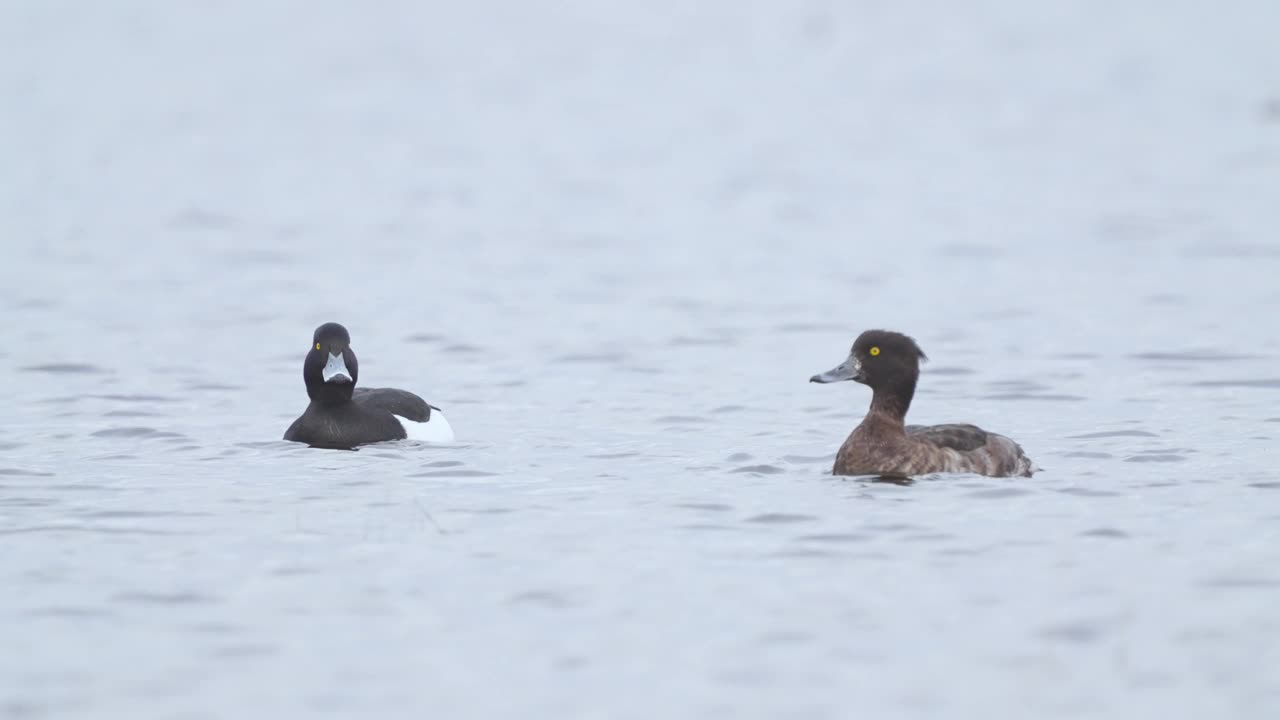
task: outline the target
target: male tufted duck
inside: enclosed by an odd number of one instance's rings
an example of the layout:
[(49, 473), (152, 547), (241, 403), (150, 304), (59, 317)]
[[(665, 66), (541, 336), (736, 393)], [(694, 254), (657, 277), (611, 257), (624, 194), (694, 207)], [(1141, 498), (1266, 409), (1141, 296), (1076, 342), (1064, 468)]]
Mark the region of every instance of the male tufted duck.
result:
[(876, 475), (899, 478), (941, 472), (972, 473), (990, 476), (1031, 476), (1036, 469), (1018, 444), (1008, 438), (968, 424), (950, 424), (930, 426), (904, 425), (904, 419), (916, 389), (920, 361), (927, 358), (913, 339), (900, 333), (881, 330), (867, 330), (856, 339), (846, 360), (834, 369), (812, 377), (809, 382), (824, 383), (852, 380), (872, 387), (873, 395), (869, 411), (838, 451), (832, 472), (839, 475)]
[(355, 387), (358, 377), (358, 362), (351, 348), (349, 332), (339, 323), (326, 323), (315, 330), (311, 347), (305, 359), (303, 376), (310, 402), (305, 411), (285, 432), (283, 440), (306, 443), (314, 447), (349, 449), (359, 445), (405, 438), (433, 442), (452, 442), (455, 435), (440, 409), (430, 405), (413, 393), (396, 389)]

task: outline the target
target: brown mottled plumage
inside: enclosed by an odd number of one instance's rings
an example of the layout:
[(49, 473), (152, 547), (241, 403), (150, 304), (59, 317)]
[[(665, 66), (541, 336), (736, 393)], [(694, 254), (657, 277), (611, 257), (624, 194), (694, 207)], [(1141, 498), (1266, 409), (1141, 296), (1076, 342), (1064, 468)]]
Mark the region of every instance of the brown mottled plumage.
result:
[(832, 473), (840, 475), (875, 475), (901, 477), (944, 472), (980, 474), (990, 476), (1031, 476), (1036, 469), (1017, 443), (1006, 437), (966, 424), (952, 424), (929, 426), (905, 425), (904, 419), (913, 398), (919, 374), (919, 363), (926, 357), (913, 339), (900, 333), (881, 330), (868, 330), (859, 336), (844, 363), (830, 371), (812, 377), (811, 382), (824, 383), (852, 380), (871, 386), (873, 393), (871, 405), (866, 416), (843, 443), (836, 458)]

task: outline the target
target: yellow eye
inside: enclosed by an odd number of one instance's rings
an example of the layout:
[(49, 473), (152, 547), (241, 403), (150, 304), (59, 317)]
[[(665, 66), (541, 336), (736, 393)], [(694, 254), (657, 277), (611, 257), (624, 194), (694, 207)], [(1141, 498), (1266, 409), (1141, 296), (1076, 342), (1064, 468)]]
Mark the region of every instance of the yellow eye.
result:
[(321, 344), (317, 342), (315, 346), (315, 350), (320, 350), (321, 348)]
[(880, 354), (880, 348), (878, 347), (873, 347), (869, 349), (869, 354), (873, 356), (876, 356)]

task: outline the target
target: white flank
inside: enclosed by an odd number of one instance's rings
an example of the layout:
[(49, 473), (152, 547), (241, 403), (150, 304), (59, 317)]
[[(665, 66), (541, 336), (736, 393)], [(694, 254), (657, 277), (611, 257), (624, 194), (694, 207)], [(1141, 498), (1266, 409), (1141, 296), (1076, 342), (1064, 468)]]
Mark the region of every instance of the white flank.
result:
[(397, 415), (395, 416), (404, 428), (406, 433), (406, 439), (426, 442), (445, 443), (453, 442), (455, 437), (452, 427), (441, 411), (433, 408), (427, 422), (416, 422)]

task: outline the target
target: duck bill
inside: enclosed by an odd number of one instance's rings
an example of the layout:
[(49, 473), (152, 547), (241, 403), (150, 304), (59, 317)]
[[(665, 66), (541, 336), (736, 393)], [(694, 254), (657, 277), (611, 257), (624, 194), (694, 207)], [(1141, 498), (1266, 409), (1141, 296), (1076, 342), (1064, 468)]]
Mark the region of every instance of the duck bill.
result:
[(826, 372), (815, 375), (810, 378), (810, 382), (823, 384), (844, 381), (862, 381), (862, 370), (860, 362), (855, 358), (850, 357), (845, 362)]
[(322, 378), (324, 383), (344, 384), (352, 382), (351, 374), (346, 365), (344, 357), (344, 353), (340, 352), (336, 354), (330, 353), (327, 361), (322, 373)]

